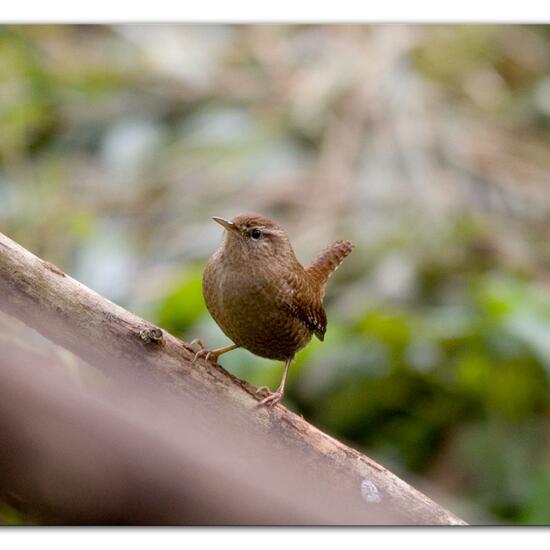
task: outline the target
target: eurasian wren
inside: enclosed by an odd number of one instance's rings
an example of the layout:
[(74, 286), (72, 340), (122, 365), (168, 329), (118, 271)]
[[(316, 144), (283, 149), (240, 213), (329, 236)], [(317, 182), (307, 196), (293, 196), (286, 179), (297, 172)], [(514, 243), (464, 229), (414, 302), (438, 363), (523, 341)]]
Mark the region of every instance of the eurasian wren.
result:
[(270, 406), (280, 401), (283, 396), (288, 368), (295, 354), (307, 345), (313, 335), (322, 341), (326, 332), (327, 320), (322, 301), (324, 296), (327, 280), (353, 248), (352, 242), (344, 240), (337, 241), (320, 253), (309, 267), (304, 268), (297, 259), (285, 230), (279, 225), (267, 217), (256, 214), (241, 214), (230, 220), (216, 217), (212, 218), (225, 228), (222, 245), (208, 261), (203, 276), (203, 293), (208, 310), (221, 329), (234, 343), (228, 346), (211, 351), (203, 349), (196, 354), (216, 362), (219, 356), (238, 347), (242, 347), (261, 357), (285, 361), (284, 373), (277, 391), (269, 393), (260, 403)]

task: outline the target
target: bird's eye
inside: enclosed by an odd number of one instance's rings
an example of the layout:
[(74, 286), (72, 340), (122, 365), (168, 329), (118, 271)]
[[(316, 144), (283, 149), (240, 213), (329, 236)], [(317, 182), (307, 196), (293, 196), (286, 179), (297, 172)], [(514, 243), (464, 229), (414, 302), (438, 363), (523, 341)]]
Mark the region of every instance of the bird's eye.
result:
[(254, 240), (259, 240), (262, 235), (262, 231), (256, 227), (249, 232), (250, 237)]

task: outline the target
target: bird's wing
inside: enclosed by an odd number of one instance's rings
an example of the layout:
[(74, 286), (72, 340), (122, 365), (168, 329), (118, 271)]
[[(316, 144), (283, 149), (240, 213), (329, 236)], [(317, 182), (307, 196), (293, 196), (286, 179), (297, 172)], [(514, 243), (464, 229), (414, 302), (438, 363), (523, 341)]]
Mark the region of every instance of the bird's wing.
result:
[(305, 306), (302, 304), (298, 304), (294, 303), (291, 308), (293, 316), (295, 317), (305, 324), (315, 335), (320, 341), (323, 341), (327, 325), (327, 321), (326, 314), (321, 303), (316, 306)]
[(320, 297), (309, 288), (306, 281), (303, 277), (298, 277), (291, 271), (285, 279), (285, 294), (283, 302), (292, 316), (302, 322), (308, 329), (312, 331), (319, 340), (323, 341), (327, 325), (327, 317), (323, 306)]

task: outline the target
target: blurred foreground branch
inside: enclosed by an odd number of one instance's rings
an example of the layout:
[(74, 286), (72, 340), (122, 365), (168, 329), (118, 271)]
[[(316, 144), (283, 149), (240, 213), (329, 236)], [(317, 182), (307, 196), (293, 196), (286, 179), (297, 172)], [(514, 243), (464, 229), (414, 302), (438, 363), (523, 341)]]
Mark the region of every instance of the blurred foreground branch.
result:
[[(371, 459), (333, 439), (281, 405), (271, 409), (259, 408), (252, 387), (218, 367), (202, 361), (192, 364), (193, 351), (185, 343), (91, 291), (48, 262), (44, 262), (0, 233), (0, 336), (2, 343), (0, 366), (0, 497), (40, 521), (51, 523), (292, 524), (463, 524), (460, 520)], [(84, 373), (91, 373), (92, 382), (83, 383)]]

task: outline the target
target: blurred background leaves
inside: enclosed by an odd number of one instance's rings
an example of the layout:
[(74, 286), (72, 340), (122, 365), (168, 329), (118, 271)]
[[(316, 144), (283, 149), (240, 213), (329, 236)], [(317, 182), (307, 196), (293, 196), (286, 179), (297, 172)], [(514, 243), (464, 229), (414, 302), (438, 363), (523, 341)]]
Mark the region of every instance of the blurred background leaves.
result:
[[(220, 230), (209, 218), (252, 210), (273, 216), (287, 228), (300, 260), (306, 263), (333, 238), (350, 238), (358, 247), (330, 282), (326, 297), (329, 325), (325, 343), (313, 342), (298, 357), (290, 372), (287, 403), (315, 424), (373, 456), (470, 522), (550, 523), (549, 407), (550, 343), (550, 76), (550, 30), (547, 26), (255, 25), (248, 26), (206, 25), (26, 26), (0, 27), (0, 229), (33, 252), (57, 264), (90, 287), (186, 339), (202, 337), (209, 347), (228, 343), (206, 312), (201, 292), (202, 268), (220, 241)], [(228, 370), (256, 385), (277, 385), (282, 366), (237, 350), (221, 361)], [(8, 508), (0, 508), (2, 522), (25, 521)]]

